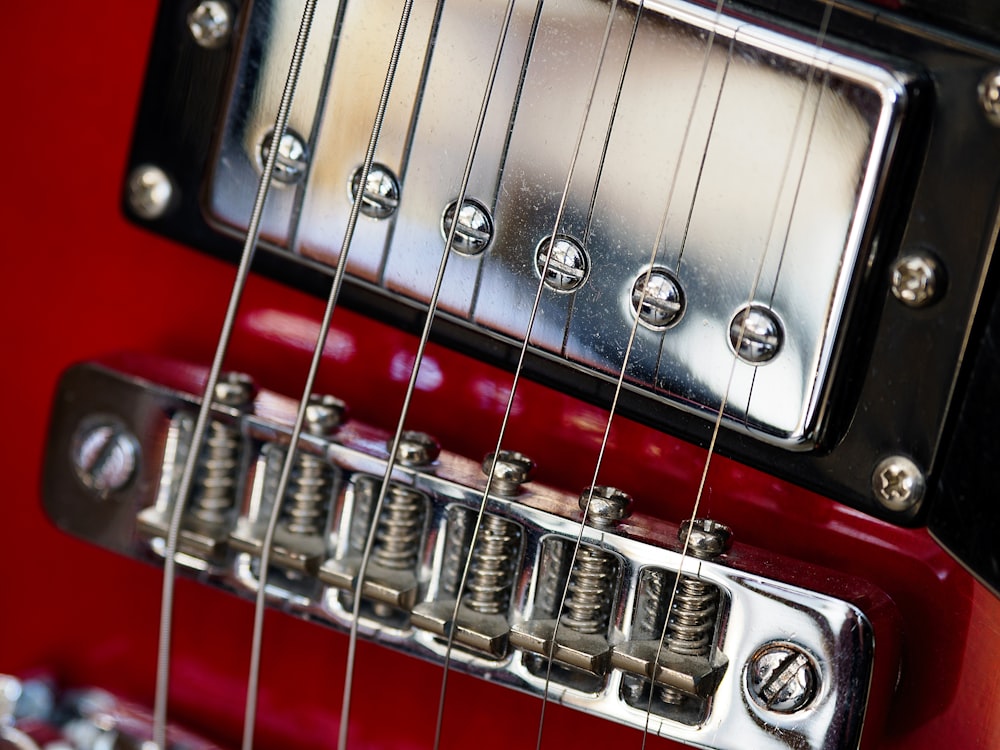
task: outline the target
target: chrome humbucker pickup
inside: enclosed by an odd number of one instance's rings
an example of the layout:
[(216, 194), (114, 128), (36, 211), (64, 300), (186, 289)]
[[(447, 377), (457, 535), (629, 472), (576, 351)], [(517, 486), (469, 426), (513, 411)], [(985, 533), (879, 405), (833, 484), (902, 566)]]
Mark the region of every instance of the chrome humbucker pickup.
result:
[[(794, 733), (799, 748), (856, 748), (870, 696), (882, 699), (895, 668), (887, 652), (876, 670), (875, 634), (891, 606), (866, 584), (795, 563), (781, 564), (731, 540), (727, 527), (704, 518), (680, 528), (631, 511), (631, 499), (620, 489), (598, 486), (576, 496), (531, 482), (532, 462), (520, 453), (502, 450), (488, 492), (485, 474), (494, 457), (480, 463), (443, 451), (424, 433), (405, 433), (380, 513), (375, 508), (388, 461), (386, 434), (347, 419), (343, 403), (327, 396), (313, 399), (279, 518), (266, 584), (272, 604), (343, 632), (351, 628), (357, 603), (360, 635), (440, 664), (446, 660), (458, 670), (693, 745), (712, 748), (785, 748), (784, 734)], [(67, 371), (58, 390), (46, 458), (43, 504), (56, 525), (78, 536), (138, 559), (160, 561), (182, 466), (187, 456), (202, 372), (174, 361), (133, 357), (114, 365), (84, 364)], [(293, 401), (258, 389), (243, 375), (221, 380), (177, 545), (181, 569), (215, 586), (252, 598), (261, 584), (260, 556), (265, 527), (276, 506), (275, 490), (295, 414)], [(367, 565), (363, 560), (368, 534), (375, 539)], [(821, 581), (823, 592), (796, 584)], [(589, 497), (589, 516), (580, 517)]]

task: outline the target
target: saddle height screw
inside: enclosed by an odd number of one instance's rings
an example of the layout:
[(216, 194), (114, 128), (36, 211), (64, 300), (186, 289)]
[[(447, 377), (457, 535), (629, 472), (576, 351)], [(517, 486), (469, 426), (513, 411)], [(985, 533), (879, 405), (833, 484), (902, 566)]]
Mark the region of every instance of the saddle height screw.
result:
[(126, 198), (129, 206), (136, 216), (142, 219), (150, 221), (158, 219), (164, 216), (171, 204), (174, 193), (173, 183), (166, 173), (157, 166), (147, 164), (139, 166), (130, 173), (126, 188)]
[(981, 82), (978, 87), (979, 101), (987, 118), (992, 125), (1000, 126), (1000, 70), (996, 70), (990, 72)]
[(110, 494), (123, 488), (132, 478), (138, 463), (139, 447), (136, 438), (120, 424), (112, 420), (104, 420), (83, 425), (73, 440), (71, 449), (73, 465), (80, 481), (102, 499), (106, 499)]
[(872, 476), (872, 488), (875, 499), (886, 509), (897, 512), (909, 511), (922, 500), (926, 487), (926, 481), (923, 473), (915, 463), (906, 456), (897, 455), (885, 458), (877, 464)]
[[(362, 198), (360, 212), (368, 217), (376, 219), (385, 219), (391, 216), (396, 210), (399, 203), (401, 190), (398, 179), (389, 168), (381, 164), (373, 163), (370, 167)], [(352, 203), (356, 200), (360, 186), (360, 179), (362, 170), (359, 166), (353, 173), (348, 183), (349, 197)]]
[(631, 295), (631, 304), (633, 312), (644, 326), (657, 331), (665, 330), (679, 323), (685, 308), (685, 297), (678, 281), (669, 271), (659, 268), (654, 268), (647, 274), (640, 275), (633, 284)]
[[(286, 495), (286, 501), (290, 504), (286, 511), (287, 530), (295, 535), (320, 536), (330, 498), (327, 490), (332, 480), (332, 466), (322, 458), (300, 449), (297, 453), (292, 478), (293, 482)], [(342, 422), (347, 410), (344, 402), (332, 396), (313, 394), (306, 408), (304, 429), (311, 435), (325, 437), (331, 434)]]
[[(576, 291), (583, 285), (589, 274), (590, 261), (586, 252), (577, 240), (567, 236), (557, 236), (554, 241), (551, 236), (542, 240), (536, 247), (536, 267), (540, 276), (544, 274), (544, 284), (554, 291), (565, 293)], [(551, 245), (551, 258), (545, 266), (549, 255)]]
[(227, 3), (216, 0), (205, 0), (197, 5), (189, 14), (187, 18), (188, 28), (193, 38), (198, 45), (207, 49), (214, 49), (222, 46), (229, 37), (232, 30), (232, 13), (230, 7)]
[(818, 671), (811, 658), (800, 648), (792, 644), (781, 642), (775, 642), (764, 645), (756, 651), (748, 663), (746, 677), (748, 692), (755, 703), (763, 709), (784, 714), (793, 713), (804, 709), (816, 695), (820, 682)]
[[(455, 250), (465, 255), (475, 255), (484, 251), (492, 239), (494, 230), (493, 220), (488, 210), (481, 204), (474, 200), (465, 200), (458, 216), (458, 225), (455, 231), (452, 245)], [(451, 230), (455, 214), (456, 202), (451, 202), (442, 214), (441, 227), (442, 234), (446, 239)]]
[(752, 365), (759, 365), (769, 362), (779, 353), (783, 339), (782, 327), (776, 315), (767, 307), (757, 304), (752, 304), (741, 309), (732, 319), (729, 330), (729, 340), (731, 348), (742, 361)]
[[(531, 459), (520, 452), (508, 450), (501, 450), (494, 461), (494, 454), (490, 453), (484, 457), (482, 464), (482, 471), (488, 478), (490, 491), (498, 495), (509, 497), (518, 494), (521, 485), (530, 481), (534, 473), (535, 465)], [(489, 477), (492, 468), (492, 478)]]
[(891, 271), (891, 290), (896, 299), (909, 307), (916, 308), (927, 306), (940, 296), (941, 288), (941, 271), (939, 263), (927, 253), (917, 252), (903, 257), (897, 260)]
[(587, 511), (587, 521), (591, 526), (601, 529), (609, 529), (614, 527), (631, 513), (630, 508), (633, 501), (631, 496), (617, 488), (599, 485), (584, 490), (579, 497), (579, 509)]
[(441, 447), (435, 438), (425, 433), (416, 431), (404, 431), (400, 437), (396, 453), (396, 461), (403, 466), (415, 468), (431, 465), (440, 455)]

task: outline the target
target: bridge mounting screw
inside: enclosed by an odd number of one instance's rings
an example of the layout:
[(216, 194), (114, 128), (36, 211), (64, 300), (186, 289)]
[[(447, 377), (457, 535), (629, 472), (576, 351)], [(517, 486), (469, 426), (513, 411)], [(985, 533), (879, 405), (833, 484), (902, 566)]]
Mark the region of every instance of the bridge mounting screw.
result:
[(133, 477), (138, 463), (140, 449), (136, 437), (116, 420), (108, 418), (83, 424), (73, 439), (71, 451), (73, 465), (78, 477), (83, 484), (103, 500), (112, 493), (125, 487)]
[[(373, 163), (370, 167), (363, 193), (360, 212), (368, 217), (376, 219), (385, 219), (391, 216), (396, 210), (400, 201), (401, 188), (397, 177), (389, 168), (381, 164)], [(358, 167), (353, 173), (348, 184), (348, 195), (353, 204), (359, 192), (362, 168)]]
[(818, 670), (813, 660), (800, 648), (792, 644), (783, 642), (772, 642), (760, 647), (749, 660), (746, 672), (747, 689), (755, 704), (765, 710), (783, 714), (795, 713), (807, 707), (818, 691), (820, 680)]
[(535, 464), (530, 458), (520, 452), (509, 450), (501, 450), (494, 461), (494, 454), (490, 453), (485, 456), (482, 463), (482, 471), (489, 479), (490, 491), (501, 496), (513, 496), (517, 494), (521, 485), (530, 481), (534, 472)]
[(996, 126), (1000, 126), (1000, 70), (994, 70), (985, 76), (980, 83), (978, 88), (979, 100), (985, 114), (990, 123)]
[(198, 45), (207, 49), (214, 49), (222, 46), (229, 37), (232, 30), (232, 12), (229, 4), (218, 0), (205, 0), (197, 5), (187, 16), (187, 22), (188, 28), (193, 38)]
[(732, 319), (729, 329), (729, 342), (732, 349), (741, 360), (752, 365), (762, 365), (773, 359), (780, 351), (783, 340), (783, 332), (781, 324), (776, 315), (768, 307), (758, 304), (752, 304), (742, 308)]
[(644, 326), (657, 331), (665, 330), (677, 324), (683, 315), (685, 307), (685, 299), (683, 291), (676, 277), (664, 268), (653, 268), (647, 273), (641, 274), (634, 282), (631, 293), (631, 305), (633, 312)]
[(579, 497), (579, 509), (587, 511), (587, 520), (590, 525), (600, 529), (609, 529), (614, 527), (631, 513), (630, 509), (633, 501), (630, 495), (614, 487), (598, 485), (584, 490)]
[(692, 556), (702, 559), (709, 559), (717, 557), (727, 551), (732, 543), (733, 532), (728, 526), (710, 519), (698, 518), (693, 523), (689, 520), (682, 523), (678, 531), (678, 539), (682, 544), (690, 537), (688, 544), (688, 551)]
[[(301, 136), (290, 130), (286, 130), (279, 142), (279, 146), (272, 175), (272, 180), (284, 184), (293, 184), (299, 181), (305, 174), (308, 163), (308, 155), (306, 143)], [(258, 147), (258, 168), (263, 171), (269, 155), (274, 132), (268, 132), (261, 141)]]
[(922, 500), (926, 487), (925, 476), (918, 466), (908, 457), (900, 455), (883, 458), (875, 467), (872, 477), (872, 488), (874, 497), (882, 506), (891, 511), (902, 512), (909, 510), (915, 506)]
[(941, 267), (934, 257), (924, 252), (917, 252), (899, 258), (892, 267), (891, 276), (891, 287), (893, 295), (906, 306), (917, 308), (927, 306), (941, 295)]
[(429, 434), (417, 431), (405, 431), (401, 434), (396, 453), (396, 461), (403, 466), (412, 467), (426, 466), (433, 463), (439, 456), (441, 447), (437, 440)]
[(174, 193), (174, 187), (172, 181), (162, 169), (154, 165), (145, 164), (139, 166), (133, 170), (128, 179), (126, 190), (126, 198), (129, 206), (139, 218), (152, 221), (164, 216), (171, 204)]

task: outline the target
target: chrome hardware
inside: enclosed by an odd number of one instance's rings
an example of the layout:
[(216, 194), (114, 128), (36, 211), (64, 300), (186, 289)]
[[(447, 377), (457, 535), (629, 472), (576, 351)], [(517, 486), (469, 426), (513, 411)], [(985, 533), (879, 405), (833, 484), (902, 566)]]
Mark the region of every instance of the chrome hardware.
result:
[(784, 338), (781, 324), (775, 314), (769, 308), (756, 304), (742, 308), (733, 318), (729, 327), (729, 342), (732, 349), (742, 361), (754, 365), (764, 364), (772, 360), (780, 351)]
[(557, 236), (553, 242), (552, 237), (547, 237), (537, 244), (535, 255), (536, 269), (540, 277), (544, 274), (544, 284), (554, 291), (566, 293), (576, 291), (586, 282), (590, 269), (590, 261), (587, 252), (577, 240), (568, 236)]
[(150, 221), (164, 217), (171, 205), (174, 194), (174, 189), (172, 181), (162, 169), (153, 165), (143, 165), (134, 170), (129, 177), (126, 188), (126, 197), (129, 207), (139, 218)]
[(490, 492), (507, 497), (518, 495), (521, 485), (530, 481), (534, 473), (535, 463), (521, 452), (502, 449), (495, 459), (493, 453), (486, 455), (481, 464), (482, 472), (488, 477)]
[(902, 512), (911, 510), (922, 500), (926, 487), (926, 481), (923, 473), (913, 461), (904, 455), (884, 457), (875, 467), (872, 477), (872, 489), (874, 497), (882, 506), (891, 511)]
[(433, 437), (425, 433), (414, 431), (404, 431), (397, 446), (396, 459), (401, 465), (409, 467), (421, 467), (430, 465), (438, 458), (441, 448), (437, 440)]
[(603, 529), (611, 529), (630, 514), (630, 507), (633, 501), (631, 496), (624, 492), (613, 487), (598, 485), (583, 491), (579, 499), (579, 508), (587, 512), (586, 522), (596, 528)]
[(98, 416), (83, 420), (72, 442), (73, 464), (79, 479), (86, 487), (104, 499), (126, 486), (135, 475), (140, 451), (136, 438), (117, 420)]
[(654, 268), (648, 272), (648, 283), (646, 273), (641, 274), (633, 284), (630, 297), (632, 311), (643, 325), (653, 330), (665, 330), (677, 324), (683, 315), (685, 306), (685, 298), (679, 283), (672, 273), (663, 268)]
[(893, 265), (891, 273), (891, 287), (894, 297), (907, 306), (917, 308), (927, 306), (939, 297), (941, 290), (941, 269), (936, 259), (928, 253), (919, 252), (902, 257)]
[(187, 18), (188, 28), (194, 40), (199, 46), (209, 49), (219, 48), (228, 39), (232, 29), (232, 12), (230, 7), (227, 3), (216, 0), (202, 0), (189, 14)]
[(756, 651), (747, 666), (746, 681), (748, 692), (755, 705), (767, 711), (788, 714), (805, 709), (813, 699), (819, 688), (819, 675), (813, 659), (801, 648), (791, 643), (778, 642), (767, 644)]
[[(456, 251), (468, 255), (475, 255), (485, 250), (489, 245), (492, 239), (494, 230), (492, 218), (487, 208), (477, 201), (466, 198), (459, 214), (459, 223), (454, 235), (452, 246)], [(455, 212), (456, 203), (454, 201), (446, 207), (441, 220), (441, 230), (443, 236), (446, 240), (451, 229)]]
[[(774, 736), (794, 733), (803, 749), (842, 750), (856, 745), (869, 685), (884, 698), (892, 688), (879, 676), (895, 673), (895, 664), (873, 674), (874, 630), (892, 611), (885, 598), (861, 582), (787, 561), (774, 565), (765, 554), (739, 545), (723, 556), (729, 537), (715, 521), (698, 521), (688, 554), (682, 557), (674, 526), (634, 513), (618, 532), (580, 521), (579, 496), (534, 483), (516, 484), (517, 495), (490, 492), (477, 539), (471, 537), (483, 498), (482, 464), (443, 451), (430, 466), (395, 463), (381, 514), (372, 516), (388, 461), (384, 433), (353, 422), (329, 434), (328, 406), (314, 411), (318, 427), (303, 431), (298, 449), (333, 466), (324, 521), (309, 513), (299, 518), (324, 548), (321, 564), (298, 564), (279, 555), (281, 545), (300, 538), (279, 525), (267, 588), (268, 601), (293, 614), (346, 632), (352, 625), (355, 596), (361, 596), (359, 634), (391, 647), (441, 664), (452, 636), (451, 667), (538, 695), (557, 684), (561, 703), (692, 745), (728, 750), (746, 747), (778, 748)], [(66, 374), (56, 403), (45, 463), (44, 501), (47, 512), (63, 529), (142, 560), (162, 551), (162, 540), (147, 541), (153, 520), (169, 515), (186, 454), (197, 397), (200, 378), (195, 369), (168, 362), (172, 387), (154, 385), (149, 376), (162, 364), (150, 358), (136, 363), (141, 378), (94, 365), (78, 365)], [(243, 455), (238, 464), (241, 512), (227, 511), (223, 529), (235, 526), (227, 544), (211, 548), (200, 530), (206, 525), (188, 516), (181, 531), (180, 573), (252, 599), (262, 583), (252, 529), (274, 509), (274, 480), (295, 420), (294, 402), (265, 391), (259, 397), (260, 410), (214, 404), (212, 418), (240, 436)], [(70, 446), (81, 423), (94, 412), (116, 421), (135, 436), (144, 459), (113, 502), (105, 502), (77, 481)], [(792, 643), (812, 657), (819, 682), (806, 710), (783, 714), (754, 704), (744, 670), (727, 669), (728, 664), (749, 665), (761, 644)], [(796, 580), (852, 592), (856, 603), (801, 587)], [(365, 544), (374, 525), (375, 545), (360, 593), (358, 580)], [(222, 398), (239, 404), (248, 392), (237, 382)], [(680, 704), (664, 703), (664, 686), (681, 692)], [(673, 613), (665, 611), (675, 580), (679, 587)], [(655, 653), (669, 615), (672, 620), (658, 660)], [(458, 589), (472, 550), (465, 591)], [(774, 570), (790, 579), (773, 581)], [(555, 625), (565, 590), (561, 621)]]
[(682, 545), (686, 542), (689, 554), (701, 559), (710, 559), (725, 553), (730, 547), (732, 543), (732, 530), (727, 526), (711, 519), (697, 518), (693, 523), (689, 520), (682, 523), (678, 531), (678, 539)]
[(994, 70), (987, 74), (982, 80), (978, 88), (979, 101), (984, 113), (991, 124), (1000, 126), (1000, 71)]
[[(360, 211), (366, 216), (376, 219), (385, 219), (392, 215), (398, 207), (400, 196), (400, 186), (398, 180), (391, 170), (383, 165), (375, 163), (371, 165), (367, 178)], [(352, 203), (357, 199), (361, 174), (360, 166), (352, 175), (348, 185), (349, 197)]]
[[(287, 130), (281, 138), (272, 176), (272, 180), (284, 184), (294, 184), (304, 177), (308, 164), (308, 156), (307, 147), (303, 139), (298, 134)], [(262, 140), (258, 147), (257, 164), (258, 170), (262, 172), (269, 156), (273, 133), (269, 131)]]

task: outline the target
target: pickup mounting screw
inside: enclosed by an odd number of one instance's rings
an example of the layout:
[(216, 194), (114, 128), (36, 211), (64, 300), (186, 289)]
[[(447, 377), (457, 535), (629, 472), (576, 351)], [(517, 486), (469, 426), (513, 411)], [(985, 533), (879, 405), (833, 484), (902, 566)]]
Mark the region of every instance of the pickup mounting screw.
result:
[(492, 478), (490, 478), (490, 491), (501, 496), (513, 496), (517, 494), (521, 485), (530, 481), (534, 472), (535, 464), (530, 458), (516, 451), (506, 450), (501, 450), (494, 461), (494, 454), (491, 453), (484, 457), (482, 464), (482, 471), (489, 478), (492, 468)]
[(996, 126), (1000, 126), (1000, 70), (996, 70), (990, 72), (980, 83), (978, 89), (980, 103), (989, 122)]
[[(285, 184), (293, 184), (301, 179), (306, 171), (308, 160), (307, 148), (303, 139), (293, 131), (286, 130), (280, 141), (272, 177), (274, 181)], [(260, 143), (258, 151), (258, 168), (263, 170), (269, 156), (271, 144), (273, 139), (273, 132), (268, 132)]]
[[(386, 219), (396, 211), (400, 198), (400, 186), (397, 178), (390, 169), (381, 164), (373, 163), (370, 167), (362, 197), (360, 212), (368, 217), (376, 219)], [(362, 168), (358, 167), (352, 175), (348, 185), (350, 201), (354, 202), (359, 191)]]
[(133, 170), (127, 182), (126, 195), (128, 205), (139, 218), (146, 220), (155, 220), (164, 216), (171, 204), (174, 192), (173, 183), (164, 171), (157, 166), (147, 164), (139, 166)]
[(729, 330), (729, 342), (733, 350), (740, 359), (751, 365), (760, 365), (768, 362), (776, 356), (780, 350), (783, 336), (781, 324), (773, 312), (763, 305), (753, 304), (741, 309), (732, 319)]
[[(452, 244), (453, 249), (465, 255), (475, 255), (483, 251), (489, 244), (493, 236), (494, 228), (492, 218), (488, 210), (476, 200), (465, 200), (458, 216), (458, 225), (455, 232)], [(441, 221), (441, 229), (446, 240), (451, 230), (455, 214), (456, 202), (452, 202), (446, 208)]]
[(910, 307), (917, 308), (926, 306), (937, 299), (941, 290), (941, 272), (939, 264), (933, 257), (926, 253), (918, 252), (899, 258), (893, 266), (891, 274), (891, 289), (897, 300)]
[(73, 465), (78, 477), (85, 486), (103, 499), (126, 486), (133, 476), (138, 463), (139, 446), (135, 436), (116, 420), (99, 418), (84, 423), (73, 438), (71, 450)]
[(924, 474), (914, 462), (906, 456), (897, 455), (885, 458), (877, 464), (872, 476), (872, 489), (876, 500), (888, 510), (900, 512), (909, 510), (918, 504), (923, 497), (926, 486)]
[(187, 18), (188, 29), (196, 43), (203, 48), (212, 49), (222, 46), (229, 37), (232, 29), (232, 13), (228, 4), (217, 0), (205, 0), (197, 5), (189, 14)]
[(631, 293), (631, 304), (633, 312), (644, 326), (654, 330), (665, 330), (675, 325), (682, 317), (685, 307), (685, 297), (678, 281), (669, 271), (661, 268), (653, 268), (647, 273), (641, 274), (634, 282)]
[(746, 674), (748, 692), (756, 705), (769, 711), (785, 714), (793, 713), (805, 708), (815, 696), (819, 685), (818, 671), (812, 659), (800, 648), (792, 644), (783, 642), (773, 642), (763, 646), (756, 651), (749, 661)]
[[(576, 240), (567, 236), (558, 236), (554, 239), (550, 236), (542, 240), (536, 247), (536, 267), (546, 286), (555, 291), (565, 293), (576, 291), (583, 285), (589, 274), (590, 261), (586, 252)], [(547, 260), (551, 249), (551, 258)]]

